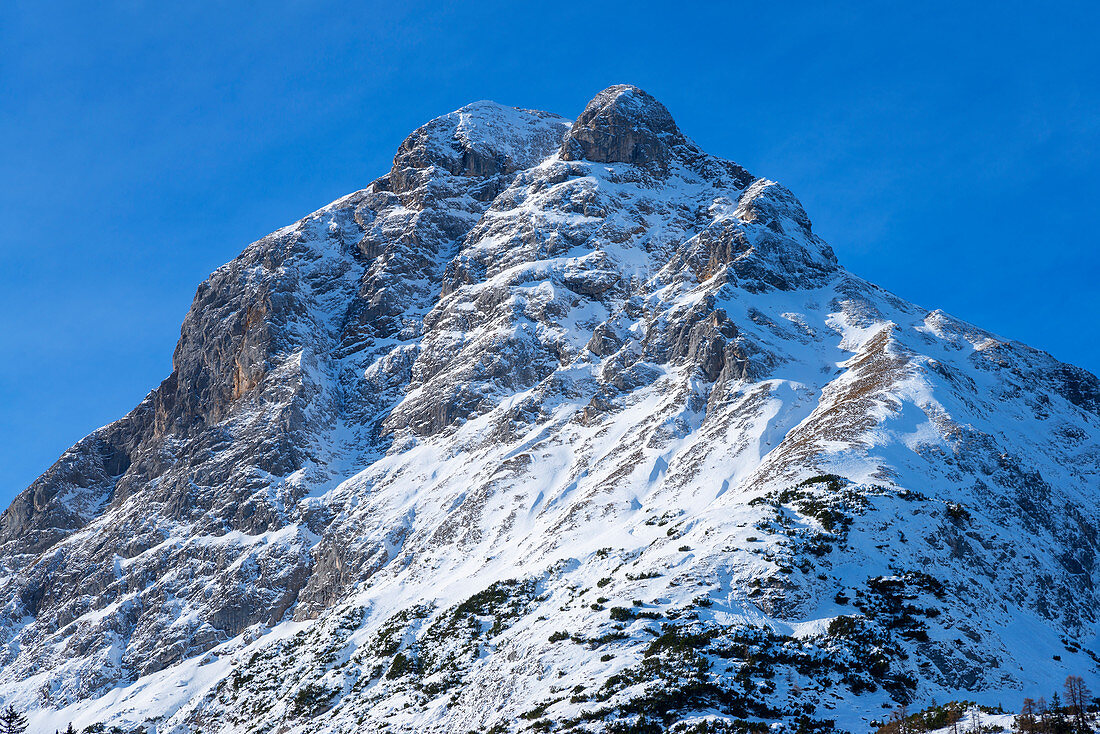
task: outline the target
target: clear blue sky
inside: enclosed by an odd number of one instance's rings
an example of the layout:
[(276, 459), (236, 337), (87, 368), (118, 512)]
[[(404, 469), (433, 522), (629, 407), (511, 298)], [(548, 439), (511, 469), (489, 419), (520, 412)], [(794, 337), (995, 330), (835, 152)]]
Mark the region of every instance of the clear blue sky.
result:
[(708, 150), (791, 187), (847, 268), (929, 308), (936, 307), (1100, 372), (1100, 261), (1095, 216), (1100, 208), (1100, 12), (1094, 3), (728, 3), (600, 3), (240, 2), (56, 2), (7, 0), (0, 7), (0, 499), (3, 505), (81, 436), (125, 413), (168, 374), (178, 329), (199, 281), (254, 240), (385, 173), (398, 144), (417, 124), (483, 97), (575, 116), (594, 93), (613, 82), (634, 82), (664, 101), (686, 133)]

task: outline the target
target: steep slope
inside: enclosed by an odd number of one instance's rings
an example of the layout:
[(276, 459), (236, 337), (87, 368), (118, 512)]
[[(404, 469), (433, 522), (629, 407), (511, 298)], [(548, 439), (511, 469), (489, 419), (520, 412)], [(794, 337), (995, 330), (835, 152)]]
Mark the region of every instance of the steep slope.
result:
[(129, 415), (76, 444), (0, 517), (4, 561), (2, 695), (31, 709), (42, 726), (99, 721), (152, 731), (360, 731), (367, 722), (390, 731), (624, 730), (629, 725), (674, 728), (707, 716), (733, 732), (754, 720), (860, 730), (888, 704), (958, 695), (993, 701), (1055, 686), (1068, 672), (1100, 672), (1097, 612), (1100, 607), (1100, 380), (1043, 353), (901, 300), (843, 270), (789, 190), (697, 149), (658, 101), (632, 86), (616, 86), (599, 93), (577, 120), (480, 102), (426, 124), (401, 144), (389, 175), (250, 246), (200, 286), (176, 350), (173, 374)]

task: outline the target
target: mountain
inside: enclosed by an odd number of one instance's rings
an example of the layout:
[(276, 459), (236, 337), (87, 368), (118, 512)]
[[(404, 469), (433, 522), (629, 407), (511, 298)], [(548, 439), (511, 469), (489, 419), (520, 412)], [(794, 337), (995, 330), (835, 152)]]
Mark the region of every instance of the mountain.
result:
[(905, 301), (843, 269), (790, 191), (695, 146), (658, 100), (624, 84), (601, 91), (576, 119), (480, 101), (427, 123), (402, 142), (388, 175), (249, 246), (199, 286), (174, 354), (172, 374), (128, 415), (82, 439), (22, 493), (0, 517), (1, 696), (44, 729), (101, 724), (127, 732), (271, 732), (758, 731), (762, 726), (863, 732), (894, 705), (960, 698), (1014, 706), (1024, 694), (1050, 693), (1072, 672), (1093, 681), (1100, 672), (1100, 379), (1034, 349)]

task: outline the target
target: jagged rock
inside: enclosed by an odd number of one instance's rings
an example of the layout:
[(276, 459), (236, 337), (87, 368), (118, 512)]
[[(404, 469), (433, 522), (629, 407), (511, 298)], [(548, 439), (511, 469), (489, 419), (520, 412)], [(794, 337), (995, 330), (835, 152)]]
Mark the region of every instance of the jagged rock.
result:
[[(656, 99), (622, 84), (600, 92), (574, 123), (552, 114), (479, 102), (432, 121), (402, 142), (390, 171), (369, 185), (254, 243), (200, 286), (183, 324), (171, 375), (130, 414), (78, 442), (1, 515), (0, 699), (40, 710), (41, 729), (75, 720), (166, 732), (341, 731), (382, 726), (393, 732), (515, 731), (584, 719), (592, 732), (638, 724), (635, 712), (661, 706), (664, 725), (696, 726), (701, 716), (803, 725), (807, 707), (851, 730), (896, 702), (964, 697), (997, 702), (1007, 693), (1060, 687), (1066, 669), (1096, 672), (1100, 571), (1100, 380), (1038, 351), (908, 303), (842, 270), (791, 191), (696, 148)], [(798, 702), (764, 683), (764, 669), (799, 686)], [(1023, 636), (1038, 656), (1017, 659)]]
[(455, 176), (487, 178), (508, 174), (534, 166), (543, 160), (560, 145), (570, 121), (551, 113), (506, 107), (489, 101), (481, 101), (434, 120), (414, 131), (400, 146), (394, 160), (389, 179), (392, 189), (399, 193), (407, 192), (434, 181), (433, 170), (437, 167)]
[(573, 125), (561, 147), (561, 160), (586, 160), (605, 163), (621, 162), (642, 165), (651, 164), (662, 165), (667, 163), (673, 146), (682, 145), (686, 142), (666, 108), (646, 92), (631, 85), (615, 85), (602, 91), (589, 103)]

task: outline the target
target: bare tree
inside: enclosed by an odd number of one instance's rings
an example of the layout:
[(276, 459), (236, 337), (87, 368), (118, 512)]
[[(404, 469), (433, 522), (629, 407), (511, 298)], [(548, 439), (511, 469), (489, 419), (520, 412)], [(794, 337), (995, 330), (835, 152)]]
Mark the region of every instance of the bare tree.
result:
[(1025, 734), (1034, 734), (1037, 730), (1037, 708), (1036, 703), (1032, 698), (1028, 697), (1023, 700), (1020, 714), (1016, 718), (1016, 723), (1017, 729)]
[(903, 704), (895, 709), (891, 715), (891, 721), (895, 726), (895, 731), (899, 734), (908, 734), (908, 725), (906, 720), (908, 716), (907, 707)]
[(1038, 722), (1038, 729), (1041, 734), (1049, 734), (1050, 728), (1048, 704), (1045, 697), (1041, 696), (1036, 703), (1036, 711)]
[(1064, 686), (1066, 702), (1072, 713), (1078, 731), (1084, 733), (1089, 731), (1088, 723), (1086, 714), (1089, 700), (1091, 693), (1080, 676), (1069, 675), (1066, 680)]
[(959, 708), (958, 704), (953, 703), (950, 705), (948, 717), (952, 727), (952, 734), (960, 734), (959, 729), (959, 722), (962, 717), (963, 711)]

